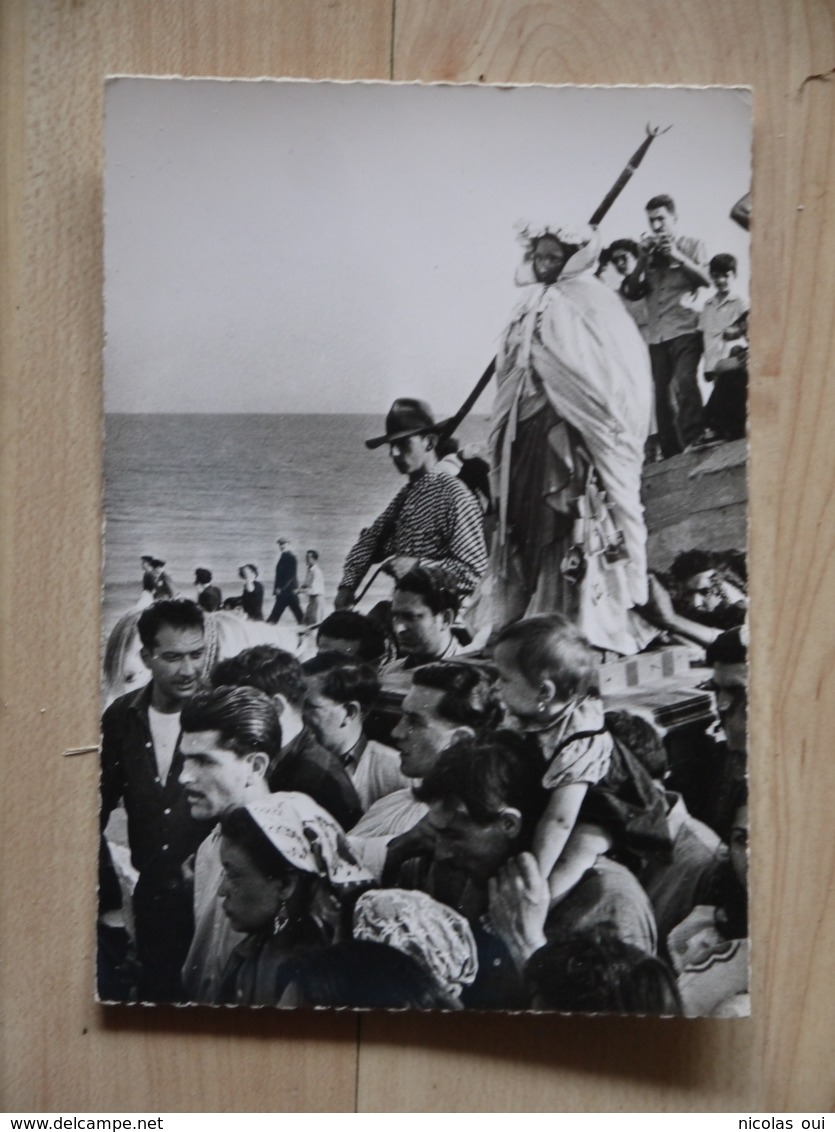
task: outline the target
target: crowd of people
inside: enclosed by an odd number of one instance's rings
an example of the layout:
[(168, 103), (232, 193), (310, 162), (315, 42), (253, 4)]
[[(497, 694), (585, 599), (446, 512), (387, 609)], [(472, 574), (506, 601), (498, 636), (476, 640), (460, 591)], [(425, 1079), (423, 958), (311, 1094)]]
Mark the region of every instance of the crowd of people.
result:
[[(670, 573), (677, 607), (710, 635), (705, 668), (722, 731), (703, 760), (709, 805), (697, 813), (675, 786), (662, 732), (645, 710), (610, 710), (599, 694), (599, 656), (569, 619), (555, 612), (523, 619), (498, 632), (488, 652), (469, 653), (458, 621), (460, 593), (444, 567), (414, 565), (396, 583), (389, 618), (341, 609), (322, 619), (308, 660), (270, 643), (255, 644), (207, 663), (214, 618), (192, 600), (162, 598), (140, 612), (135, 622), (149, 683), (115, 698), (103, 716), (99, 992), (105, 1000), (451, 1009), (463, 1007), (703, 1014), (744, 1013), (747, 993), (746, 866), (746, 655), (742, 581), (708, 555), (693, 554)], [(119, 805), (126, 812), (129, 853), (113, 839), (108, 820)]]
[[(641, 485), (654, 401), (660, 451), (665, 458), (723, 433), (726, 410), (704, 417), (696, 376), (703, 347), (707, 378), (739, 407), (719, 377), (746, 312), (730, 290), (735, 263), (678, 234), (671, 198), (655, 197), (646, 206), (652, 236), (601, 248), (596, 232), (526, 226), (518, 285), (530, 288), (501, 340), (488, 460), (463, 454), (447, 422), (416, 397), (397, 398), (369, 449), (386, 447), (406, 483), (349, 550), (329, 613), (318, 552), (308, 549), (304, 581), (288, 538), (279, 537), (271, 613), (264, 619), (264, 587), (252, 562), (241, 567), (242, 594), (225, 600), (206, 566), (195, 571), (196, 601), (178, 596), (160, 558), (143, 558), (143, 599), (114, 628), (105, 653), (98, 987), (103, 1000), (287, 1006), (514, 1009), (702, 1015), (747, 1013), (747, 579), (743, 552), (682, 549), (665, 575), (649, 573)], [(686, 642), (703, 715), (696, 783), (637, 687), (626, 704), (607, 694), (602, 679), (608, 661)], [(382, 573), (393, 581), (391, 599), (359, 612), (368, 580)], [(699, 316), (681, 299), (712, 281), (716, 293)], [(620, 295), (598, 277), (606, 260), (621, 274)], [(277, 624), (288, 609), (297, 626)]]

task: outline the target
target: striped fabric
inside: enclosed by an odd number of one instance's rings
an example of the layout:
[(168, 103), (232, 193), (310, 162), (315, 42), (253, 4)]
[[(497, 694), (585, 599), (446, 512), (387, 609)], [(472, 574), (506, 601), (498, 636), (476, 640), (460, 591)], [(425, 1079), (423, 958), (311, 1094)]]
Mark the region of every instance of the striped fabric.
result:
[[(472, 493), (459, 479), (437, 472), (428, 472), (407, 483), (371, 526), (363, 531), (346, 559), (341, 586), (355, 590), (372, 564), (396, 554), (419, 558), (422, 565), (444, 566), (458, 583), (462, 596), (471, 593), (488, 565), (481, 511)], [(378, 546), (388, 527), (390, 531)]]

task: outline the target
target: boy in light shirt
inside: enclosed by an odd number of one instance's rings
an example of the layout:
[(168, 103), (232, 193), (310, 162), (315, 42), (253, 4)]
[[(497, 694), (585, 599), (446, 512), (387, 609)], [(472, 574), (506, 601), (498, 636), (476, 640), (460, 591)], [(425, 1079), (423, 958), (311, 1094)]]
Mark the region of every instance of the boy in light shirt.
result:
[(747, 312), (747, 303), (733, 291), (737, 268), (735, 256), (722, 252), (711, 259), (708, 270), (716, 291), (706, 302), (699, 319), (704, 345), (704, 380), (715, 384), (714, 391), (705, 409), (704, 419), (705, 427), (700, 443), (734, 438), (740, 429), (730, 421), (740, 416), (738, 401), (742, 400), (741, 414), (744, 422), (744, 406), (747, 384), (747, 372), (743, 358), (736, 364), (731, 343), (735, 337), (734, 328), (743, 322)]

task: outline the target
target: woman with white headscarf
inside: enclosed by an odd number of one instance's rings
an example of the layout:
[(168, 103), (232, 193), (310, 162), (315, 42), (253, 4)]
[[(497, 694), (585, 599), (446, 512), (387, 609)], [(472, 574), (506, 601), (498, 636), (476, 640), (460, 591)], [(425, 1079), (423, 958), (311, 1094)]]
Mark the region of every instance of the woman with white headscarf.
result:
[(595, 647), (627, 655), (638, 652), (654, 634), (632, 609), (647, 603), (646, 530), (640, 498), (640, 478), (650, 421), (652, 385), (646, 346), (618, 296), (593, 274), (601, 248), (595, 231), (524, 226), (519, 233), (526, 252), (515, 282), (528, 292), (504, 334), (497, 361), (498, 390), (490, 430), (494, 491), (500, 507), (489, 577), (493, 627), (536, 613), (561, 612), (574, 620)]

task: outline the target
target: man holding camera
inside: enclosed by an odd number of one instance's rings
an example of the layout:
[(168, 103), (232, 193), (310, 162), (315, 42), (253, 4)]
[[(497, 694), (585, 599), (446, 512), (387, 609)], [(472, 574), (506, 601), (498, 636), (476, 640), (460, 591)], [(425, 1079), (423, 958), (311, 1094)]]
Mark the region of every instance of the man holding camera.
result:
[(699, 288), (712, 285), (706, 268), (707, 252), (703, 241), (678, 234), (675, 202), (667, 194), (652, 197), (645, 208), (651, 232), (642, 237), (637, 261), (633, 270), (624, 280), (622, 292), (630, 301), (646, 297), (648, 317), (648, 339), (655, 392), (657, 421), (662, 455), (666, 458), (677, 454), (699, 439), (702, 427), (702, 402), (697, 382), (697, 370), (702, 351), (702, 341), (698, 326), (698, 312), (683, 300), (693, 300)]

